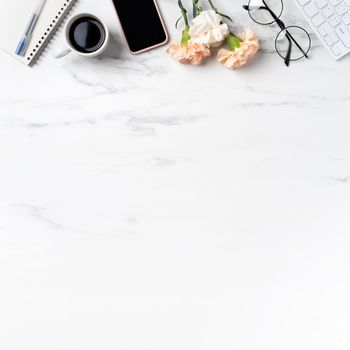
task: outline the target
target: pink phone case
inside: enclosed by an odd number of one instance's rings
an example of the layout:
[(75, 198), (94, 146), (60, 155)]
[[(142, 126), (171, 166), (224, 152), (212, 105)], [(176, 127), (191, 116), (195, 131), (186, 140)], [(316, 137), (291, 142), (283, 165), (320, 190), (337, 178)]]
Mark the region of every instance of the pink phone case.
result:
[[(167, 30), (162, 16), (158, 5), (156, 0), (153, 0), (154, 3), (160, 19), (162, 24), (162, 26), (166, 35), (166, 39), (162, 42), (158, 44), (152, 46), (141, 50), (136, 52), (131, 51), (130, 47), (128, 42), (123, 28), (116, 9), (115, 10), (116, 16), (120, 25), (124, 40), (127, 46), (128, 51), (133, 55), (141, 54), (142, 53), (159, 47), (164, 45), (168, 43), (169, 39), (169, 35)], [(111, 0), (113, 7), (114, 7), (113, 1)]]

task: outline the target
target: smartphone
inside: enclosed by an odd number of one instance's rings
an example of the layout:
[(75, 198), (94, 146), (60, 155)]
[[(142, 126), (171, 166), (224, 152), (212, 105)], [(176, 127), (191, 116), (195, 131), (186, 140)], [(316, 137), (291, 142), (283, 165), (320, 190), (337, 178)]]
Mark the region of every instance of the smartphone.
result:
[(139, 0), (135, 1), (129, 0), (111, 0), (118, 16), (129, 51), (133, 54), (138, 54), (163, 45), (168, 42), (168, 34), (158, 6), (155, 0)]

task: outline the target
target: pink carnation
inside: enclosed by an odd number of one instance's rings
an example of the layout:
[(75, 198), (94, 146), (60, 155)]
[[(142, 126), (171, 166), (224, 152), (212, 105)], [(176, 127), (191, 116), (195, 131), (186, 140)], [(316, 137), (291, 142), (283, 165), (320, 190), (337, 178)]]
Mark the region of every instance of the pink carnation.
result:
[(241, 40), (240, 46), (233, 51), (227, 49), (223, 49), (219, 50), (217, 57), (218, 61), (228, 68), (231, 69), (235, 69), (240, 67), (246, 64), (248, 60), (252, 58), (255, 55), (259, 48), (259, 41), (256, 35), (249, 29), (237, 35)]
[(201, 44), (187, 43), (188, 44), (174, 43), (169, 46), (167, 51), (175, 60), (181, 63), (186, 64), (198, 65), (201, 64), (203, 59), (210, 56), (211, 52), (205, 45)]

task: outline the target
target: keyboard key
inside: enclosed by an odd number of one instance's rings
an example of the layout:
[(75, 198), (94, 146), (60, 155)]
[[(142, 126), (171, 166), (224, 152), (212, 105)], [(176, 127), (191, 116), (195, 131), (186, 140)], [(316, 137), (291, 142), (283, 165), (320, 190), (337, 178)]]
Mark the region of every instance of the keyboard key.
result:
[(337, 35), (333, 33), (330, 34), (325, 37), (325, 39), (326, 43), (330, 46), (331, 46), (337, 42), (339, 41), (339, 39)]
[(326, 36), (328, 34), (332, 33), (333, 31), (330, 25), (326, 22), (324, 23), (316, 29), (319, 31), (319, 32), (321, 36)]
[(350, 33), (348, 29), (345, 25), (339, 25), (335, 30), (336, 33), (347, 48), (350, 48)]
[(321, 8), (325, 7), (328, 3), (328, 1), (326, 0), (316, 0), (315, 2), (318, 7)]
[(324, 16), (328, 18), (329, 17), (334, 14), (334, 7), (333, 7), (329, 5), (327, 5), (327, 6), (323, 8), (322, 12)]
[(344, 24), (349, 25), (350, 23), (350, 14), (348, 13), (342, 17), (342, 20)]
[(312, 17), (318, 13), (319, 11), (316, 6), (312, 3), (308, 3), (304, 8), (304, 10), (307, 16), (311, 18)]
[(313, 24), (317, 27), (321, 25), (321, 24), (325, 22), (325, 20), (323, 16), (319, 13), (313, 17), (311, 21), (312, 21)]
[(339, 4), (336, 8), (336, 13), (340, 16), (341, 16), (348, 12), (348, 7), (346, 6), (343, 3)]
[(341, 23), (340, 18), (337, 16), (335, 15), (333, 16), (328, 19), (328, 23), (333, 27), (335, 27), (339, 24)]
[(333, 53), (335, 56), (339, 56), (341, 53), (340, 49), (335, 45), (336, 46), (332, 46), (331, 49)]
[(317, 33), (321, 39), (321, 43), (328, 49), (333, 58), (338, 60), (346, 54), (350, 53), (350, 0), (295, 0), (296, 5), (302, 10), (312, 28), (317, 31)]
[(341, 42), (342, 41), (339, 41), (332, 46), (331, 45), (331, 50), (335, 56), (339, 56), (347, 52), (348, 51), (345, 47)]

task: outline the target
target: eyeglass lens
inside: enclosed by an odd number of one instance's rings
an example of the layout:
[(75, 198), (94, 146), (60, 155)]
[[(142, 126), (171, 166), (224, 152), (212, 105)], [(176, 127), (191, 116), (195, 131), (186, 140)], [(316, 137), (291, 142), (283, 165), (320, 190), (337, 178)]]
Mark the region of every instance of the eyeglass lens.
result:
[[(311, 42), (310, 37), (306, 31), (302, 28), (297, 26), (291, 26), (283, 30), (277, 35), (275, 43), (275, 47), (277, 52), (282, 58), (286, 58), (290, 51), (290, 61), (298, 60), (304, 57), (309, 51), (311, 46)], [(290, 40), (292, 36), (294, 40)]]
[[(274, 23), (275, 21), (271, 13), (271, 11), (279, 18), (282, 14), (283, 10), (283, 4), (282, 0), (250, 0), (248, 4), (250, 18), (258, 24), (267, 25)], [(267, 7), (272, 11), (263, 8)]]

